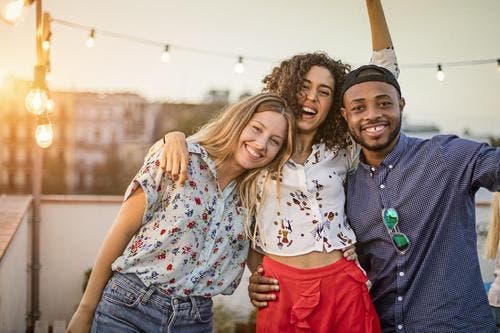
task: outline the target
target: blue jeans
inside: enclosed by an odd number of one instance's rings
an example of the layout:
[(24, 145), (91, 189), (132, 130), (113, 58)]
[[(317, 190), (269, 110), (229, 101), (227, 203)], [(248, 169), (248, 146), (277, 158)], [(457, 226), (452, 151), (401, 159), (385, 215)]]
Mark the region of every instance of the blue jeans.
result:
[(146, 287), (135, 274), (123, 274), (115, 272), (107, 284), (96, 310), (91, 332), (114, 332), (118, 333), (137, 332), (194, 333), (212, 332), (212, 298), (194, 296), (180, 298), (168, 296), (154, 286)]

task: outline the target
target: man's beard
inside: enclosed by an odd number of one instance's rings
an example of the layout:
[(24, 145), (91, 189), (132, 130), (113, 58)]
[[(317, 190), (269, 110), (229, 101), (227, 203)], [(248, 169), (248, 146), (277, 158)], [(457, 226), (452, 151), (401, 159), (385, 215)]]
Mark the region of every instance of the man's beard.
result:
[(399, 120), (395, 129), (390, 133), (388, 138), (386, 142), (372, 144), (372, 145), (368, 144), (361, 136), (356, 135), (351, 126), (349, 129), (351, 135), (355, 142), (361, 146), (369, 151), (378, 152), (385, 150), (388, 147), (396, 140), (400, 132), (402, 123), (402, 114), (400, 113)]

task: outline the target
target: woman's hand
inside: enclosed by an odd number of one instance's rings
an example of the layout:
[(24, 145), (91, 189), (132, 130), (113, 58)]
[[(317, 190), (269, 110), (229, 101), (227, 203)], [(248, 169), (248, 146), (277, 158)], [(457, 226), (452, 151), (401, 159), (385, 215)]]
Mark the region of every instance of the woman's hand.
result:
[(86, 310), (80, 306), (79, 306), (76, 311), (73, 315), (66, 329), (66, 333), (89, 333), (91, 328), (92, 322), (93, 321), (94, 311)]
[(163, 142), (164, 144), (160, 159), (160, 167), (170, 176), (172, 180), (176, 181), (179, 185), (183, 185), (187, 178), (187, 167), (189, 155), (188, 152), (186, 138), (183, 132), (168, 132), (163, 138)]

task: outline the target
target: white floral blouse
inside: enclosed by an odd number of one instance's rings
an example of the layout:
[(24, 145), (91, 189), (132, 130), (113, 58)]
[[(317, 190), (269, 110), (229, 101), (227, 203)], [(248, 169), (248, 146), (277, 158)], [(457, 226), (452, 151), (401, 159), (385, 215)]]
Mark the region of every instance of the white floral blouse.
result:
[(190, 143), (188, 147), (189, 154), (188, 179), (184, 186), (179, 187), (164, 175), (159, 165), (159, 161), (162, 145), (152, 148), (142, 167), (126, 191), (125, 201), (140, 185), (146, 195), (147, 205), (140, 230), (131, 240), (121, 256), (113, 263), (112, 269), (119, 272), (136, 274), (146, 286), (154, 284), (167, 294), (178, 297), (193, 296), (204, 296), (209, 297), (219, 294), (232, 294), (239, 283), (244, 269), (248, 248), (248, 244), (243, 225), (244, 216), (239, 206), (239, 199), (234, 181), (227, 185), (224, 190), (220, 191), (216, 181), (217, 176), (214, 162), (201, 145)]
[(354, 243), (356, 239), (353, 231), (349, 225), (344, 211), (345, 201), (344, 184), (347, 172), (353, 165), (356, 155), (355, 149), (351, 146), (347, 149), (335, 150), (327, 150), (324, 144), (315, 144), (312, 148), (312, 152), (303, 165), (295, 163), (291, 160), (286, 163), (282, 171), (281, 179), (271, 179), (264, 187), (265, 173), (261, 174), (258, 185), (259, 196), (265, 199), (259, 203), (256, 218), (257, 230), (256, 245), (262, 252), (283, 256), (292, 256), (304, 254), (315, 251), (330, 251), (343, 248)]

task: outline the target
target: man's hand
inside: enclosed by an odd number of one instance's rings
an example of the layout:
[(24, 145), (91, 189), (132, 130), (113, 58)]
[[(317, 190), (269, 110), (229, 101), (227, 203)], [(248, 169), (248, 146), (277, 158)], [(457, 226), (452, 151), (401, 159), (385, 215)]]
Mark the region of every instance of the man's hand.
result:
[(187, 148), (186, 136), (181, 132), (169, 132), (163, 138), (164, 146), (160, 158), (160, 167), (170, 176), (172, 180), (177, 181), (178, 185), (183, 185), (187, 178), (187, 167), (189, 155)]
[(343, 256), (349, 261), (357, 261), (358, 257), (356, 252), (356, 248), (355, 245), (351, 245), (343, 249)]
[(276, 296), (272, 291), (279, 291), (279, 287), (277, 279), (272, 278), (263, 276), (264, 272), (263, 266), (259, 265), (256, 271), (251, 275), (249, 279), (248, 293), (252, 304), (256, 307), (265, 307), (269, 304), (266, 302), (276, 300)]

